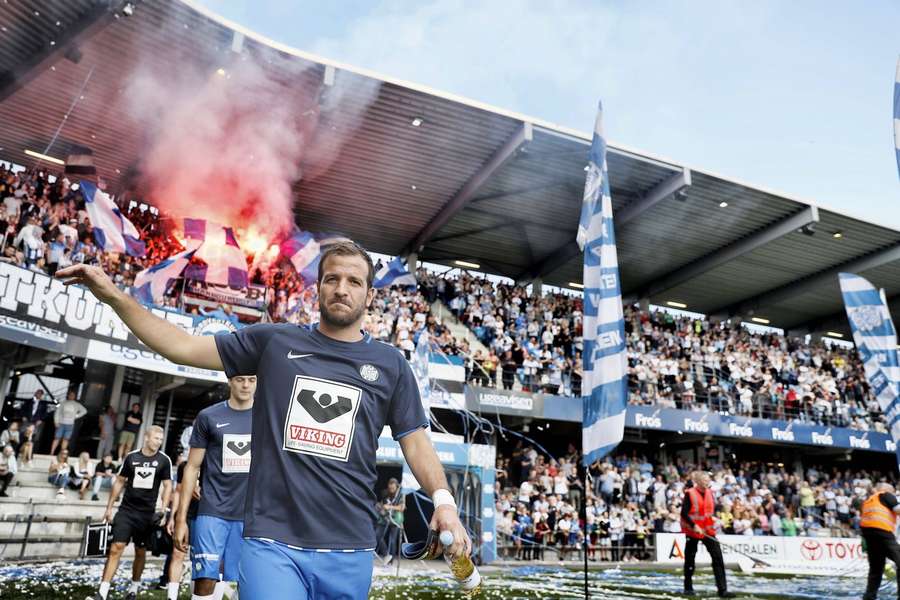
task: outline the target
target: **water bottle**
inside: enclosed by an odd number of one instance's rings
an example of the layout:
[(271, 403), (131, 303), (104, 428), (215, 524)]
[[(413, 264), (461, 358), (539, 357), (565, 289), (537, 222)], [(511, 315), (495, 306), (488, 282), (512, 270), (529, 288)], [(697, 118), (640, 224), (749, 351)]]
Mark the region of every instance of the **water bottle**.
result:
[(444, 548), (444, 557), (449, 566), (452, 573), (462, 591), (466, 597), (471, 597), (480, 592), (482, 586), (482, 582), (480, 574), (469, 556), (462, 554), (456, 557), (452, 557), (447, 553), (447, 549), (453, 544), (454, 540), (452, 532), (448, 531), (444, 531), (440, 533), (439, 539)]

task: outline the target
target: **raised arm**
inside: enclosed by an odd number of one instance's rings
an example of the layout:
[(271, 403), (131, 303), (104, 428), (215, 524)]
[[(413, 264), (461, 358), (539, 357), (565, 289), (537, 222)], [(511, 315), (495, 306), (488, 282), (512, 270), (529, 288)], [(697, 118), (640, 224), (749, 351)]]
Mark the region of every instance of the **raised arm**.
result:
[(137, 337), (154, 351), (175, 363), (206, 369), (224, 370), (213, 336), (192, 336), (177, 326), (153, 314), (118, 288), (100, 267), (78, 264), (57, 271), (55, 276), (63, 280), (66, 285), (78, 284), (89, 288), (97, 299), (109, 305)]

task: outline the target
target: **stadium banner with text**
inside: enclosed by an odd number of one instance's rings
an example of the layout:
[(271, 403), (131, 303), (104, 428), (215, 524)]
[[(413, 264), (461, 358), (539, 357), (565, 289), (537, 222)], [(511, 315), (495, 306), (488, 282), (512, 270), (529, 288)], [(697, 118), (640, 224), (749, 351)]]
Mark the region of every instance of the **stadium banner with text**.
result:
[[(61, 282), (46, 275), (0, 262), (0, 339), (55, 352), (151, 371), (213, 381), (225, 381), (224, 374), (216, 371), (186, 367), (172, 363), (155, 353), (137, 339), (109, 306), (99, 302), (88, 289), (78, 286), (64, 286)], [(430, 374), (437, 390), (434, 406), (461, 408), (465, 406), (464, 393), (465, 369), (459, 357), (430, 354)], [(236, 325), (220, 318), (189, 315), (175, 310), (152, 307), (154, 313), (194, 335), (212, 335), (236, 330)], [(265, 289), (249, 286), (263, 298)]]
[(250, 284), (246, 287), (237, 289), (224, 285), (213, 284), (198, 280), (186, 279), (184, 294), (186, 298), (196, 298), (216, 303), (224, 303), (260, 311), (264, 310), (266, 299), (266, 287), (262, 285)]
[[(732, 535), (718, 535), (725, 563), (737, 563), (744, 569), (744, 563), (754, 573), (819, 575), (865, 577), (868, 571), (867, 555), (862, 551), (861, 538), (757, 536)], [(655, 561), (662, 563), (684, 565), (685, 535), (678, 533), (656, 533), (655, 538)], [(698, 548), (696, 562), (700, 565), (710, 565), (712, 560), (702, 543)], [(755, 564), (749, 557), (767, 563), (767, 565)]]
[[(153, 371), (215, 381), (225, 381), (224, 374), (215, 371), (188, 368), (173, 364), (153, 352), (136, 337), (109, 306), (98, 301), (88, 289), (78, 286), (66, 286), (49, 276), (0, 262), (0, 339), (61, 353)], [(212, 317), (194, 316), (163, 308), (151, 308), (154, 313), (194, 335), (212, 335), (236, 330), (235, 325), (226, 320)]]
[[(774, 420), (689, 411), (651, 406), (627, 406), (624, 427), (631, 429), (652, 430), (750, 441), (762, 441), (854, 450), (864, 450), (893, 453), (897, 448), (887, 433), (819, 425), (807, 422)], [(580, 398), (566, 397), (543, 394), (531, 394), (531, 409), (527, 410), (528, 402), (523, 398), (530, 395), (523, 392), (508, 392), (492, 388), (466, 386), (467, 406), (469, 410), (580, 423), (582, 403)]]

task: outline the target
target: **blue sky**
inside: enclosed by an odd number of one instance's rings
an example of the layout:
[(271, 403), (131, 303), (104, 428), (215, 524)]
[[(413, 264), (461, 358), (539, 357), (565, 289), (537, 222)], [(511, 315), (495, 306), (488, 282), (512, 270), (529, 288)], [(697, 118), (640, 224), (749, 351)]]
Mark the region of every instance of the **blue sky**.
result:
[(337, 0), (330, 2), (306, 0), (199, 0), (213, 11), (282, 43), (337, 60), (584, 131), (591, 129), (597, 99), (603, 99), (608, 138), (615, 142), (900, 229), (900, 190), (891, 129), (893, 78), (900, 47), (900, 1), (880, 0), (852, 3), (832, 1), (706, 0), (608, 2), (499, 0), (478, 2), (462, 0)]

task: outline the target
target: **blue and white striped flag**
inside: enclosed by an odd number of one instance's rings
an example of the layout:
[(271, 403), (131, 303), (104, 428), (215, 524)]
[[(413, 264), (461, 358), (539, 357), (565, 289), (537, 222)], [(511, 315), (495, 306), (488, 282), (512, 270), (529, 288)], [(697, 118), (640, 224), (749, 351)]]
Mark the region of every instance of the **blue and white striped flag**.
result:
[(411, 366), (417, 382), (422, 403), (427, 414), (430, 410), (431, 384), (429, 372), (430, 360), (430, 337), (427, 329), (423, 329), (419, 334), (411, 361)]
[(282, 242), (280, 246), (281, 255), (289, 259), (303, 282), (303, 287), (308, 287), (316, 283), (318, 275), (318, 268), (321, 256), (321, 245), (312, 233), (298, 229), (293, 232), (291, 236)]
[(373, 282), (373, 287), (377, 289), (393, 286), (401, 286), (414, 287), (418, 284), (415, 275), (409, 272), (401, 257), (398, 256), (385, 265), (375, 274), (375, 278)]
[(180, 277), (196, 251), (195, 249), (190, 249), (172, 256), (148, 268), (141, 271), (135, 276), (134, 285), (134, 296), (143, 303), (150, 304), (162, 304), (162, 300), (172, 283)]
[(893, 110), (893, 120), (894, 136), (895, 150), (898, 168), (898, 174), (900, 174), (900, 59), (898, 59), (897, 67), (895, 77)]
[(623, 439), (627, 398), (626, 353), (623, 310), (613, 223), (613, 216), (606, 160), (606, 142), (602, 131), (602, 103), (598, 108), (584, 193), (582, 211), (576, 240), (584, 252), (584, 305), (583, 336), (584, 340), (582, 393), (583, 397), (583, 425), (582, 444), (584, 465), (588, 465), (607, 454), (617, 446)]
[(184, 274), (187, 279), (196, 280), (219, 285), (226, 285), (235, 289), (245, 288), (248, 284), (248, 272), (246, 256), (241, 249), (232, 228), (202, 219), (184, 218), (184, 233), (187, 245), (196, 249), (194, 257), (203, 262), (199, 264), (189, 264)]
[[(855, 344), (860, 357), (863, 362), (867, 380), (887, 421), (890, 434), (895, 445), (900, 439), (900, 365), (898, 361), (897, 336), (884, 296), (867, 280), (857, 275), (848, 273), (839, 273), (840, 285)], [(898, 464), (900, 464), (900, 454), (898, 454)]]
[(133, 256), (145, 256), (145, 244), (140, 239), (140, 234), (131, 222), (123, 215), (110, 196), (98, 188), (94, 183), (82, 180), (80, 184), (80, 189), (85, 200), (86, 209), (93, 229), (93, 236), (99, 248), (105, 251), (123, 253)]

